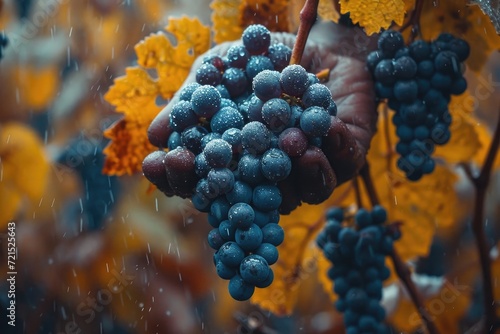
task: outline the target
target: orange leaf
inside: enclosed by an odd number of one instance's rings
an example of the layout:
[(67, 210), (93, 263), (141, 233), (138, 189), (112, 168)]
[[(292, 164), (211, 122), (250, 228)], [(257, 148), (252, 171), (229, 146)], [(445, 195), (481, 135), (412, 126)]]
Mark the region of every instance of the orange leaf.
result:
[(384, 0), (374, 1), (352, 0), (340, 0), (341, 12), (343, 14), (350, 13), (350, 17), (354, 24), (359, 23), (365, 30), (368, 35), (379, 32), (380, 30), (389, 28), (393, 21), (398, 25), (402, 25), (405, 14), (405, 2), (402, 0)]
[(214, 40), (216, 43), (220, 43), (239, 39), (243, 30), (239, 24), (235, 24), (239, 21), (239, 7), (241, 3), (241, 0), (214, 0), (209, 4), (212, 11), (211, 19), (213, 24), (214, 36)]
[(0, 211), (0, 228), (10, 219), (12, 219), (19, 208), (22, 198), (26, 197), (30, 202), (38, 202), (45, 188), (49, 170), (49, 165), (44, 153), (42, 143), (33, 130), (23, 125), (15, 123), (8, 123), (0, 127), (0, 206), (3, 208)]
[(116, 175), (133, 174), (142, 171), (142, 161), (148, 153), (153, 151), (156, 148), (148, 141), (146, 130), (146, 125), (141, 126), (137, 123), (131, 122), (124, 118), (114, 124), (104, 132), (104, 136), (112, 140), (103, 151), (106, 156), (105, 164), (102, 172), (109, 175)]

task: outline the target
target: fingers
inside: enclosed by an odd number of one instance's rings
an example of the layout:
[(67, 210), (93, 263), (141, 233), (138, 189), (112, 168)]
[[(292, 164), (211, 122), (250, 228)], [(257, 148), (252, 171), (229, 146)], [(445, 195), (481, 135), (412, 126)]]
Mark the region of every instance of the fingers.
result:
[(346, 124), (336, 117), (331, 117), (331, 126), (327, 135), (322, 142), (322, 148), (327, 158), (337, 177), (337, 183), (340, 184), (352, 178), (363, 165), (366, 157), (362, 153), (354, 137), (348, 128)]
[(174, 196), (175, 194), (168, 182), (165, 161), (167, 153), (163, 151), (155, 151), (148, 155), (143, 161), (142, 167), (145, 177), (154, 185), (167, 196)]

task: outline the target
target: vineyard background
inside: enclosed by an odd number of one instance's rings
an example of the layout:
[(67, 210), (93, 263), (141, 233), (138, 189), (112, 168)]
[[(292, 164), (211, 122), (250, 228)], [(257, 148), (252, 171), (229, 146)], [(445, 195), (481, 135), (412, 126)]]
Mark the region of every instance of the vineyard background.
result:
[[(275, 282), (268, 288), (258, 290), (250, 302), (236, 302), (228, 296), (226, 282), (217, 278), (206, 238), (209, 228), (205, 215), (197, 212), (187, 200), (166, 197), (141, 176), (141, 160), (155, 149), (147, 140), (147, 127), (169, 98), (178, 90), (196, 57), (210, 48), (210, 35), (214, 43), (234, 40), (250, 23), (261, 22), (274, 31), (297, 32), (303, 0), (209, 0), (184, 1), (138, 0), (31, 0), (0, 0), (0, 28), (9, 40), (0, 64), (0, 232), (6, 233), (9, 221), (15, 220), (18, 250), (16, 291), (17, 325), (14, 332), (6, 323), (6, 237), (2, 237), (0, 296), (1, 333), (124, 333), (343, 333), (342, 317), (331, 304), (335, 297), (325, 274), (328, 264), (314, 244), (326, 208), (336, 204), (354, 209), (356, 201), (353, 183), (348, 182), (336, 189), (331, 199), (317, 206), (304, 205), (280, 221), (286, 234), (275, 269)], [(451, 100), (450, 109), (453, 117), (451, 142), (436, 151), (440, 164), (434, 173), (413, 184), (396, 170), (392, 146), (396, 141), (389, 110), (380, 105), (378, 129), (368, 154), (374, 186), (392, 221), (401, 221), (402, 239), (395, 244), (400, 255), (415, 271), (414, 280), (425, 301), (426, 308), (442, 333), (464, 333), (478, 325), (484, 311), (481, 302), (481, 275), (471, 227), (475, 190), (460, 164), (469, 163), (478, 172), (487, 155), (500, 105), (499, 38), (492, 23), (478, 5), (468, 6), (461, 1), (423, 1), (420, 23), (422, 37), (429, 41), (445, 30), (465, 39), (472, 45), (466, 75), (469, 84), (467, 92)], [(322, 0), (318, 10), (323, 21), (338, 21), (340, 13), (350, 12), (352, 21), (363, 26), (370, 35), (393, 24), (401, 26), (412, 20), (416, 1), (389, 0), (374, 2), (340, 0), (340, 7)], [(419, 315), (394, 273), (384, 290), (384, 304), (394, 333), (424, 332)], [(500, 216), (500, 158), (496, 157), (488, 191), (484, 219), (487, 235), (492, 247), (498, 243)], [(499, 299), (500, 258), (496, 246), (491, 250), (494, 296)], [(360, 32), (357, 45), (346, 45), (346, 50), (356, 52), (367, 40)], [(371, 202), (362, 186), (362, 204)], [(117, 280), (123, 283), (123, 291), (112, 289)]]

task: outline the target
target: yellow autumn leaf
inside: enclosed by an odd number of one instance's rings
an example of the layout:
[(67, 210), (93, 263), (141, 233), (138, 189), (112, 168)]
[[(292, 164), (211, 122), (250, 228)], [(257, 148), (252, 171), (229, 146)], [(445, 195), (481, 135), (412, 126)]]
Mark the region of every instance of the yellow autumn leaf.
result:
[[(141, 171), (143, 159), (156, 148), (148, 142), (147, 129), (162, 107), (157, 105), (157, 98), (170, 99), (179, 88), (186, 78), (195, 59), (210, 48), (210, 29), (202, 24), (199, 19), (181, 18), (169, 18), (169, 23), (165, 30), (176, 38), (175, 46), (164, 33), (152, 34), (134, 47), (138, 58), (138, 66), (126, 68), (126, 75), (115, 79), (114, 84), (105, 95), (105, 100), (115, 107), (116, 111), (124, 114), (124, 118), (105, 131), (105, 136), (112, 140), (104, 150), (106, 157), (103, 172), (110, 175), (134, 174)], [(156, 72), (156, 78), (151, 78), (150, 71)]]
[(210, 3), (210, 7), (212, 10), (211, 19), (214, 32), (214, 40), (216, 43), (220, 43), (239, 39), (243, 30), (239, 24), (235, 23), (239, 21), (239, 7), (241, 3), (241, 0), (214, 0)]
[(157, 83), (151, 78), (147, 72), (140, 68), (134, 67), (127, 67), (125, 76), (118, 77), (105, 95), (105, 99), (110, 103), (116, 107), (116, 111), (124, 114), (128, 121), (133, 121), (139, 123), (150, 122), (160, 110), (160, 107), (156, 106), (155, 99), (159, 92)]
[(19, 208), (22, 199), (25, 198), (31, 202), (38, 202), (45, 188), (49, 170), (49, 165), (43, 150), (43, 144), (34, 131), (30, 128), (24, 125), (16, 123), (8, 123), (0, 127), (0, 208), (0, 228), (4, 226), (8, 220), (13, 218)]
[(445, 145), (436, 145), (435, 155), (444, 159), (449, 163), (457, 163), (469, 161), (474, 156), (481, 146), (476, 130), (478, 127), (477, 121), (473, 118), (472, 114), (474, 106), (474, 99), (467, 91), (459, 96), (452, 96), (449, 106), (449, 110), (452, 117), (452, 122), (450, 126), (450, 130), (452, 134), (449, 142)]
[(363, 27), (368, 35), (379, 32), (382, 29), (387, 29), (394, 22), (398, 25), (402, 25), (404, 20), (405, 12), (405, 2), (402, 0), (383, 0), (375, 1), (353, 0), (340, 0), (340, 6), (342, 14), (350, 13), (350, 17), (354, 24), (359, 23), (361, 27)]
[(420, 27), (423, 39), (428, 40), (433, 40), (442, 32), (448, 32), (453, 34), (468, 41), (471, 46), (470, 55), (466, 62), (469, 68), (475, 71), (479, 71), (486, 62), (491, 52), (500, 49), (500, 36), (497, 35), (494, 27), (490, 20), (481, 10), (478, 6), (469, 6), (466, 0), (455, 0), (457, 1), (424, 2), (420, 23)]
[(19, 93), (19, 97), (28, 107), (38, 111), (42, 111), (46, 109), (55, 97), (59, 89), (60, 79), (60, 71), (58, 65), (51, 65), (39, 68), (32, 65), (25, 64), (16, 68), (13, 73), (14, 86), (18, 87)]
[(338, 22), (340, 15), (334, 5), (334, 2), (330, 0), (319, 0), (318, 9), (318, 14), (321, 19), (329, 21)]

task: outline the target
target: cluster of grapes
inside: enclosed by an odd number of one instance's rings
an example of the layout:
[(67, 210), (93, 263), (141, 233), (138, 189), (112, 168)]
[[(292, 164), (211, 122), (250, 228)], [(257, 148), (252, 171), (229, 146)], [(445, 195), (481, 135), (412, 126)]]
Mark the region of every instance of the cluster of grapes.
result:
[(390, 271), (385, 265), (385, 257), (392, 252), (393, 242), (399, 238), (399, 232), (382, 225), (387, 219), (386, 210), (380, 206), (374, 206), (371, 212), (360, 208), (354, 216), (355, 227), (348, 227), (343, 225), (344, 213), (341, 208), (332, 208), (327, 213), (327, 220), (324, 230), (317, 236), (317, 244), (323, 251), (326, 257), (333, 265), (328, 272), (328, 277), (334, 281), (334, 291), (339, 297), (336, 306), (337, 310), (344, 313), (344, 321), (347, 334), (374, 333), (387, 333), (387, 329), (382, 322), (385, 317), (385, 311), (380, 304), (382, 296), (383, 281), (390, 277)]
[(377, 96), (388, 100), (389, 107), (396, 111), (393, 121), (397, 128), (397, 133), (399, 140), (396, 146), (396, 150), (401, 156), (398, 161), (398, 166), (406, 175), (409, 180), (415, 181), (434, 170), (435, 163), (431, 156), (434, 150), (435, 145), (445, 145), (449, 140), (451, 135), (449, 128), (452, 118), (447, 107), (451, 96), (462, 94), (466, 89), (467, 83), (462, 74), (464, 68), (461, 63), (467, 59), (470, 51), (468, 43), (447, 33), (443, 33), (433, 42), (418, 40), (406, 47), (402, 36), (398, 31), (389, 30), (382, 33), (378, 41), (378, 50), (371, 52), (367, 58), (367, 65), (375, 80), (375, 88)]
[[(196, 81), (183, 87), (178, 94), (179, 101), (174, 104), (170, 114), (169, 126), (172, 130), (168, 140), (169, 153), (156, 152), (144, 160), (143, 167), (144, 174), (154, 184), (157, 172), (149, 162), (171, 155), (186, 159), (176, 159), (171, 167), (169, 158), (164, 160), (167, 168), (168, 187), (162, 184), (168, 193), (192, 198), (193, 205), (200, 211), (208, 213), (208, 220), (213, 228), (208, 237), (208, 243), (215, 250), (214, 261), (218, 275), (222, 278), (229, 280), (229, 292), (235, 300), (245, 300), (251, 297), (256, 287), (262, 288), (272, 284), (274, 275), (269, 266), (278, 260), (277, 246), (283, 242), (284, 231), (278, 224), (280, 217), (279, 209), (283, 198), (277, 183), (288, 177), (292, 169), (292, 159), (302, 157), (310, 144), (321, 147), (322, 137), (327, 134), (337, 110), (329, 89), (319, 82), (318, 78), (299, 65), (289, 65), (292, 49), (281, 43), (271, 45), (271, 35), (268, 29), (261, 25), (251, 25), (242, 34), (243, 44), (234, 45), (229, 48), (226, 56), (211, 55), (204, 58), (202, 63), (196, 71)], [(175, 171), (185, 172), (186, 168), (177, 168), (178, 160), (195, 163), (192, 169), (194, 195), (186, 190), (186, 183), (177, 185)]]

